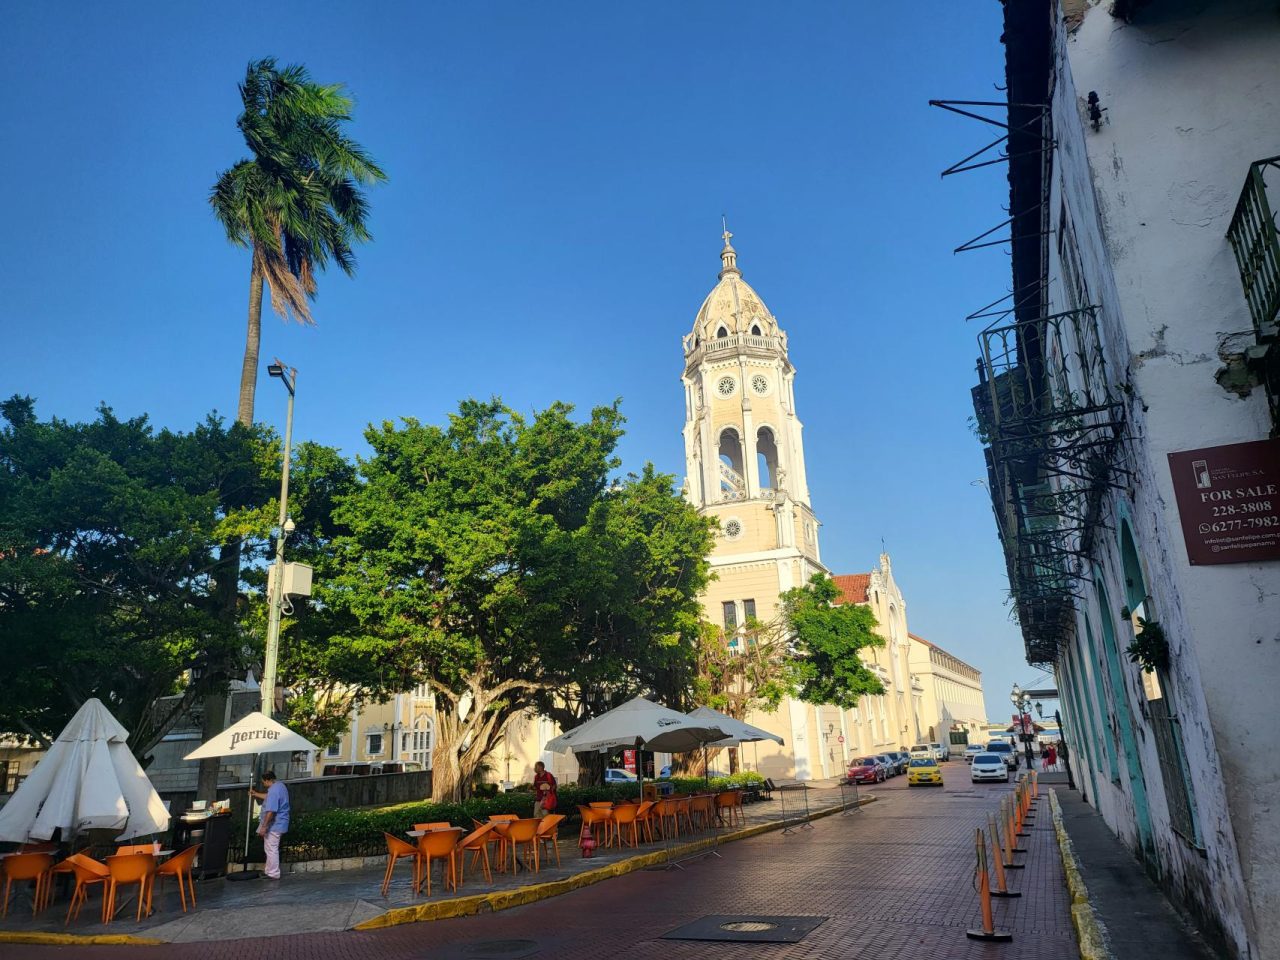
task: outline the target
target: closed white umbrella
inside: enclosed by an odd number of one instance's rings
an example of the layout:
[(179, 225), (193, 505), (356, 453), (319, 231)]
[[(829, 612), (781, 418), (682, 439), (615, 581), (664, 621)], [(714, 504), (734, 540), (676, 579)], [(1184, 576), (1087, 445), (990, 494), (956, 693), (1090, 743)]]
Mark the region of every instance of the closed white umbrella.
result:
[(170, 817), (156, 791), (127, 746), (127, 732), (98, 699), (90, 699), (78, 710), (34, 770), (0, 812), (0, 840), (19, 842), (50, 839), (59, 827), (65, 839), (87, 829), (121, 830), (118, 841), (167, 830)]
[[(256, 756), (262, 753), (317, 751), (317, 747), (308, 740), (259, 711), (248, 715), (185, 756), (186, 760), (233, 756)], [(245, 829), (244, 866), (242, 873), (230, 875), (229, 879), (257, 877), (257, 871), (248, 872), (249, 828), (253, 797), (247, 792)], [(248, 789), (252, 789), (251, 781)]]

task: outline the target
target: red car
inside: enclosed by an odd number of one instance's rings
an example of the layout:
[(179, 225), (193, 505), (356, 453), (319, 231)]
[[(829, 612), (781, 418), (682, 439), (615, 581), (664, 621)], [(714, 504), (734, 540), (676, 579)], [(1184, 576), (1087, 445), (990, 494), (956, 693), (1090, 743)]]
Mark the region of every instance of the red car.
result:
[(886, 778), (886, 773), (882, 764), (874, 757), (864, 757), (852, 761), (848, 769), (848, 777), (851, 782), (859, 783), (874, 783), (883, 782)]

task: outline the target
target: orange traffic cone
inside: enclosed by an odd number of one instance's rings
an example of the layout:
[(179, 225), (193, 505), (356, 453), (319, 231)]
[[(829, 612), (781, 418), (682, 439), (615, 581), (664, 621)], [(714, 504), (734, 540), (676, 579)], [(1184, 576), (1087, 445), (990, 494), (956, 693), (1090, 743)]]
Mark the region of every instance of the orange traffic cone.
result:
[(986, 941), (1007, 942), (1012, 940), (1011, 931), (995, 929), (992, 911), (990, 885), (985, 856), (985, 841), (982, 829), (978, 827), (975, 832), (975, 845), (977, 856), (977, 881), (982, 917), (982, 927), (978, 929), (970, 929), (966, 931), (967, 938)]
[(1002, 816), (1004, 823), (1006, 850), (1006, 855), (1005, 865), (1006, 869), (1023, 869), (1025, 864), (1014, 864), (1013, 859), (1013, 853), (1026, 853), (1025, 848), (1019, 848), (1016, 844), (1015, 836), (1017, 831), (1014, 818), (1012, 801), (1007, 797), (1002, 804)]

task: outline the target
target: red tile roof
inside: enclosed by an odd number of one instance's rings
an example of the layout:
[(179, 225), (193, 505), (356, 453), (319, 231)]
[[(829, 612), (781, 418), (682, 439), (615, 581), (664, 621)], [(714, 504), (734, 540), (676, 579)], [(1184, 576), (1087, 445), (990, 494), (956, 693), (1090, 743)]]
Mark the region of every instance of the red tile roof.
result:
[(836, 575), (832, 578), (839, 592), (838, 603), (860, 604), (868, 601), (868, 591), (871, 573), (859, 573), (858, 574)]

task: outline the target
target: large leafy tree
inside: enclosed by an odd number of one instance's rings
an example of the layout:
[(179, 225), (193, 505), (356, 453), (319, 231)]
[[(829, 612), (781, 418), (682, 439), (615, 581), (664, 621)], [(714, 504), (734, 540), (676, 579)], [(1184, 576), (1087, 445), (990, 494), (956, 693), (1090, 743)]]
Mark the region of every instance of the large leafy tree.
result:
[[(0, 728), (45, 745), (88, 697), (101, 698), (130, 732), (130, 747), (143, 759), (183, 711), (192, 707), (217, 681), (209, 667), (214, 662), (242, 668), (249, 650), (239, 626), (222, 616), (218, 596), (218, 547), (242, 536), (272, 496), (270, 439), (237, 423), (228, 428), (212, 416), (189, 433), (153, 429), (144, 417), (122, 421), (104, 406), (92, 423), (38, 420), (30, 398), (13, 397), (0, 406), (0, 618), (1, 656), (12, 679), (0, 701)], [(164, 709), (152, 708), (158, 699), (176, 694)]]
[(246, 426), (253, 421), (260, 341), (263, 288), (265, 283), (276, 313), (303, 323), (313, 323), (309, 303), (316, 295), (316, 274), (332, 262), (349, 275), (355, 270), (354, 244), (372, 239), (367, 226), (368, 205), (361, 186), (387, 180), (384, 172), (366, 151), (342, 130), (352, 117), (353, 101), (341, 85), (317, 85), (301, 65), (278, 67), (273, 58), (251, 61), (239, 89), (244, 108), (237, 122), (251, 155), (221, 173), (208, 199), (230, 242), (251, 250), (249, 311), (237, 419)]
[[(509, 719), (535, 706), (544, 691), (563, 688), (571, 671), (608, 683), (654, 685), (661, 670), (683, 671), (676, 649), (697, 618), (692, 600), (705, 578), (706, 528), (697, 517), (674, 509), (670, 479), (651, 472), (611, 485), (622, 421), (616, 406), (595, 408), (584, 422), (574, 420), (571, 407), (557, 403), (527, 419), (496, 401), (465, 401), (446, 426), (387, 423), (365, 434), (374, 454), (360, 464), (363, 483), (337, 506), (336, 520), (350, 532), (337, 537), (338, 570), (317, 590), (321, 604), (332, 612), (336, 643), (361, 654), (368, 669), (399, 677), (404, 687), (427, 682), (436, 696), (436, 743), (433, 755), (435, 797), (455, 797), (500, 739)], [(634, 657), (644, 637), (656, 650), (644, 652), (651, 669), (635, 670)], [(681, 538), (694, 540), (692, 556), (671, 544)]]
[(861, 659), (861, 650), (884, 645), (885, 639), (875, 632), (877, 622), (871, 608), (861, 605), (834, 603), (840, 592), (832, 579), (822, 574), (815, 574), (806, 585), (783, 593), (779, 620), (791, 638), (793, 653), (791, 664), (792, 682), (796, 696), (809, 703), (836, 705), (843, 709), (854, 708), (862, 696), (884, 694), (883, 684)]
[[(700, 514), (675, 490), (674, 479), (647, 465), (640, 474), (632, 474), (605, 490), (593, 507), (587, 524), (578, 533), (572, 561), (579, 567), (573, 579), (582, 587), (565, 610), (565, 642), (549, 650), (543, 661), (546, 686), (535, 694), (537, 710), (567, 730), (637, 695), (650, 696), (676, 708), (683, 707), (697, 671), (697, 651), (701, 606), (698, 598), (710, 578), (708, 557), (713, 545), (713, 520)], [(596, 753), (577, 755), (582, 781), (594, 782), (603, 776), (603, 756)]]

